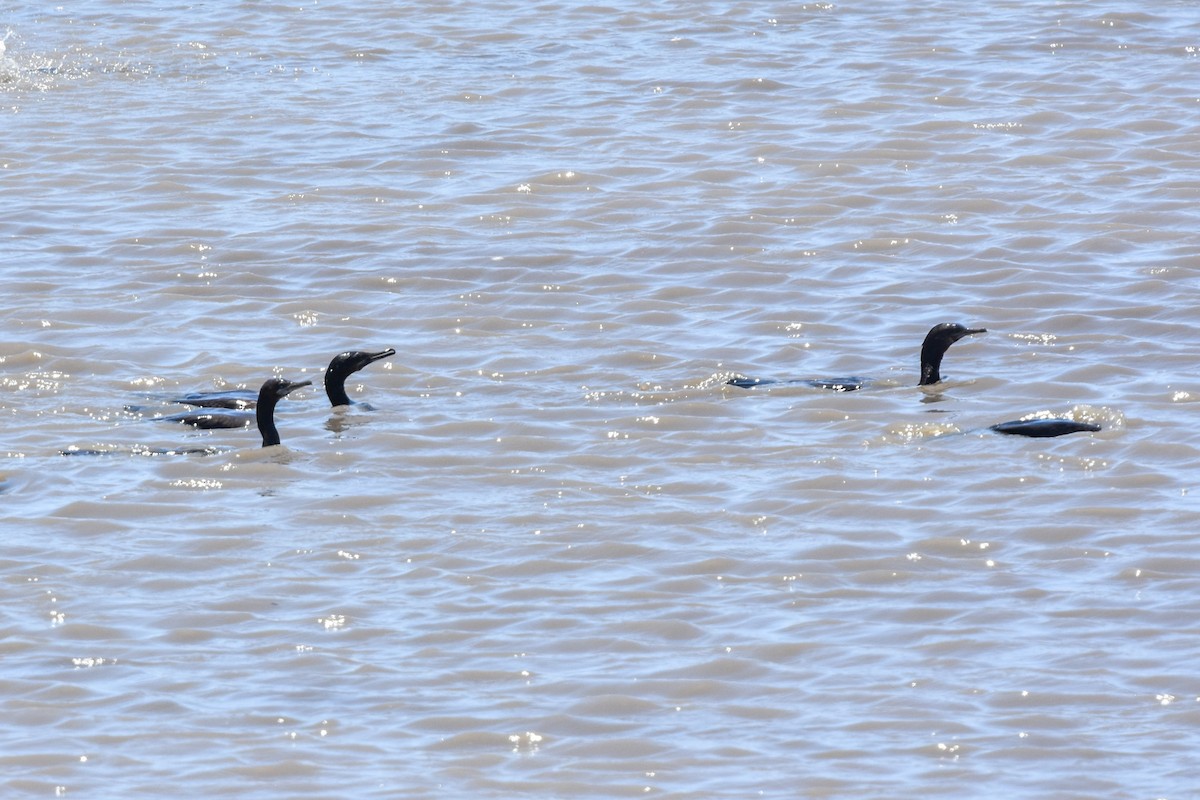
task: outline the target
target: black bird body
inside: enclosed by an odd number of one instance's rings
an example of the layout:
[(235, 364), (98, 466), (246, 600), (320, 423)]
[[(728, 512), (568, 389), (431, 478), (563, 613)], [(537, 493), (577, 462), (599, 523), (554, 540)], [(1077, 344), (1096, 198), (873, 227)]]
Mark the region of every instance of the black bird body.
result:
[(1035, 419), (1014, 420), (990, 426), (989, 430), (1002, 434), (1022, 436), (1037, 438), (1047, 438), (1060, 436), (1078, 432), (1097, 432), (1101, 430), (1101, 426), (1093, 423), (1086, 423), (1064, 418), (1033, 418)]
[[(957, 323), (941, 323), (931, 328), (923, 342), (920, 355), (921, 376), (918, 385), (925, 386), (941, 382), (940, 366), (946, 351), (951, 345), (966, 336), (986, 332), (985, 328), (973, 329)], [(860, 377), (790, 380), (784, 381), (738, 377), (727, 380), (726, 384), (748, 389), (763, 385), (806, 385), (816, 388), (840, 392), (857, 391), (869, 383), (869, 379)]]
[(176, 398), (172, 402), (198, 407), (211, 408), (223, 408), (240, 410), (253, 408), (257, 401), (257, 392), (243, 389), (228, 390), (209, 392), (195, 392)]
[(222, 410), (191, 411), (157, 418), (161, 421), (177, 422), (204, 429), (237, 428), (246, 427), (255, 422), (263, 439), (263, 447), (280, 444), (280, 437), (274, 421), (274, 412), (278, 401), (300, 387), (311, 385), (311, 381), (295, 382), (280, 378), (272, 378), (264, 382), (258, 393), (254, 410), (240, 410), (236, 409)]
[(255, 410), (253, 406), (257, 404), (257, 399), (250, 409), (242, 408), (207, 407), (202, 410), (188, 411), (154, 418), (158, 421), (175, 422), (190, 425), (199, 429), (227, 429), (248, 427), (256, 422)]

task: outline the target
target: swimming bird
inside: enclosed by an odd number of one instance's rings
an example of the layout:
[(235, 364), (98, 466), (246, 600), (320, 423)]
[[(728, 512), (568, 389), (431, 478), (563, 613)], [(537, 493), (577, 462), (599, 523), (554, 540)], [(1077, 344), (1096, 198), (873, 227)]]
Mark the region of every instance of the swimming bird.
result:
[[(930, 329), (923, 342), (920, 355), (921, 376), (918, 385), (923, 386), (935, 384), (941, 382), (940, 366), (946, 350), (957, 341), (967, 336), (986, 332), (986, 328), (972, 329), (958, 323), (947, 322), (936, 325)], [(825, 379), (787, 380), (759, 379), (736, 377), (727, 380), (725, 384), (747, 389), (762, 385), (791, 385), (800, 384), (840, 392), (857, 391), (867, 384), (870, 379), (859, 377), (852, 377)]]
[(348, 396), (345, 389), (345, 381), (349, 376), (376, 361), (395, 355), (396, 351), (392, 347), (379, 352), (351, 351), (340, 353), (331, 360), (325, 373), (324, 382), (327, 397), (333, 407), (356, 404)]
[(171, 402), (206, 408), (225, 408), (239, 410), (253, 408), (257, 401), (257, 393), (252, 390), (244, 389), (233, 389), (208, 392), (196, 392), (175, 398)]
[(260, 388), (253, 413), (248, 410), (192, 411), (156, 418), (161, 421), (169, 421), (192, 425), (202, 429), (236, 428), (249, 426), (252, 421), (256, 422), (259, 431), (263, 438), (263, 447), (280, 444), (279, 434), (274, 422), (274, 413), (277, 402), (296, 389), (311, 385), (311, 381), (295, 382), (280, 378), (269, 378)]
[(1034, 418), (1014, 420), (990, 426), (989, 430), (1002, 434), (1041, 438), (1055, 437), (1078, 432), (1097, 432), (1101, 430), (1101, 426), (1096, 424), (1080, 422), (1065, 418)]
[[(396, 350), (389, 348), (380, 352), (349, 351), (338, 354), (330, 362), (325, 372), (324, 383), (326, 393), (332, 407), (356, 404), (348, 396), (345, 389), (345, 382), (348, 377), (373, 362), (395, 355)], [(258, 396), (251, 390), (233, 389), (217, 391), (192, 393), (175, 398), (173, 402), (204, 408), (222, 408), (242, 410), (255, 408)]]

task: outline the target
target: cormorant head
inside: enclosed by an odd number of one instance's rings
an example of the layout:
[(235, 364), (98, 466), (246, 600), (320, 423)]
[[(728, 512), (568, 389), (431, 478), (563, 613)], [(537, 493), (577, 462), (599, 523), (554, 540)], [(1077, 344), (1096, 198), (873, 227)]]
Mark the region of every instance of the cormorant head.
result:
[(925, 341), (926, 345), (936, 341), (944, 342), (943, 351), (955, 342), (966, 336), (986, 332), (985, 328), (974, 329), (968, 328), (958, 322), (945, 322), (934, 326), (928, 333)]
[(329, 364), (325, 373), (324, 382), (327, 395), (333, 407), (350, 405), (351, 401), (346, 393), (344, 385), (346, 378), (371, 363), (394, 355), (396, 351), (391, 348), (378, 352), (351, 351), (344, 352), (334, 357)]
[(362, 369), (371, 363), (395, 355), (396, 351), (392, 347), (379, 352), (353, 351), (343, 352), (332, 359), (326, 371), (327, 379), (329, 375), (340, 375), (343, 380), (347, 376)]
[(269, 400), (271, 404), (285, 397), (296, 389), (313, 384), (311, 380), (295, 382), (280, 378), (270, 378), (261, 386), (259, 400), (260, 405), (265, 401)]
[(986, 328), (972, 329), (958, 323), (939, 323), (931, 328), (924, 341), (921, 352), (921, 379), (919, 385), (923, 386), (940, 382), (940, 364), (946, 350), (954, 343), (967, 336), (986, 332)]

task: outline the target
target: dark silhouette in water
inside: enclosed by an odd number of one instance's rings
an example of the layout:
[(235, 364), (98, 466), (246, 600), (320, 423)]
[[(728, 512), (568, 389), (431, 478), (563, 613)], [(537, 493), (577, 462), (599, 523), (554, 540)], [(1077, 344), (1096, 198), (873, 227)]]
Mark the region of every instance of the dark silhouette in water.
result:
[[(280, 444), (280, 437), (274, 422), (274, 411), (278, 401), (298, 388), (311, 385), (311, 381), (295, 382), (278, 378), (272, 378), (264, 382), (257, 396), (255, 410), (231, 409), (186, 412), (169, 416), (155, 418), (155, 421), (172, 421), (207, 429), (247, 427), (254, 420), (262, 436), (263, 448)], [(58, 451), (63, 456), (97, 456), (125, 454), (139, 456), (210, 455), (221, 451), (215, 447), (191, 448), (159, 448), (136, 445), (130, 448), (87, 449), (74, 446)]]
[[(984, 328), (974, 329), (968, 328), (958, 323), (939, 323), (929, 331), (922, 345), (920, 357), (921, 375), (918, 385), (923, 386), (935, 384), (941, 382), (940, 366), (946, 350), (953, 344), (966, 336), (987, 332)], [(824, 379), (790, 380), (784, 381), (738, 377), (727, 380), (726, 384), (748, 389), (763, 385), (806, 385), (818, 388), (841, 392), (857, 391), (869, 382), (868, 378), (855, 377)]]
[(253, 421), (257, 423), (257, 427), (263, 438), (263, 447), (280, 444), (279, 434), (274, 422), (274, 412), (278, 401), (300, 387), (312, 385), (311, 381), (295, 382), (279, 378), (272, 378), (265, 381), (259, 392), (253, 412), (243, 409), (191, 411), (158, 418), (161, 421), (179, 422), (203, 429), (234, 428), (246, 427)]
[(1096, 432), (1101, 430), (1101, 426), (1091, 423), (1085, 423), (1063, 418), (1037, 418), (1025, 420), (1015, 420), (990, 426), (989, 430), (1002, 434), (1041, 438), (1055, 437), (1078, 432)]
[[(331, 360), (325, 372), (324, 385), (328, 399), (333, 407), (356, 404), (348, 396), (345, 389), (345, 382), (348, 377), (373, 362), (395, 355), (396, 350), (389, 348), (380, 352), (350, 351), (340, 353)], [(250, 390), (234, 389), (220, 391), (191, 393), (174, 399), (175, 402), (202, 408), (224, 408), (238, 410), (253, 409), (257, 402), (257, 394)]]
[(355, 404), (347, 395), (345, 388), (345, 380), (352, 374), (374, 362), (394, 355), (396, 351), (392, 347), (379, 352), (351, 351), (343, 352), (332, 359), (325, 372), (324, 383), (327, 396), (333, 407)]
[(154, 418), (155, 421), (174, 422), (190, 425), (199, 429), (226, 429), (248, 427), (256, 421), (255, 408), (226, 409), (219, 407), (198, 410), (181, 412), (174, 414)]
[(176, 398), (172, 402), (198, 407), (211, 408), (223, 408), (241, 410), (253, 408), (257, 401), (257, 393), (252, 390), (244, 389), (232, 389), (209, 392), (195, 392)]
[(271, 378), (264, 383), (260, 390), (256, 409), (256, 420), (259, 431), (262, 436), (262, 447), (267, 447), (280, 444), (280, 438), (274, 422), (274, 410), (278, 401), (298, 388), (311, 385), (311, 381), (294, 382), (278, 378)]

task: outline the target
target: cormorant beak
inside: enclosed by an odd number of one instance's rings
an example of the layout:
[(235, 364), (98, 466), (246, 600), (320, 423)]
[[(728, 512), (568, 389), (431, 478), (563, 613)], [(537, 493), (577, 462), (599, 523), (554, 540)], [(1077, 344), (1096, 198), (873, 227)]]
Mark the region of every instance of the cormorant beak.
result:
[(372, 363), (379, 360), (395, 355), (396, 351), (392, 348), (385, 349), (386, 350), (370, 355), (368, 363)]
[(303, 387), (312, 385), (311, 379), (299, 382), (289, 382), (285, 385), (280, 387), (279, 392), (279, 397), (285, 397), (295, 390)]

